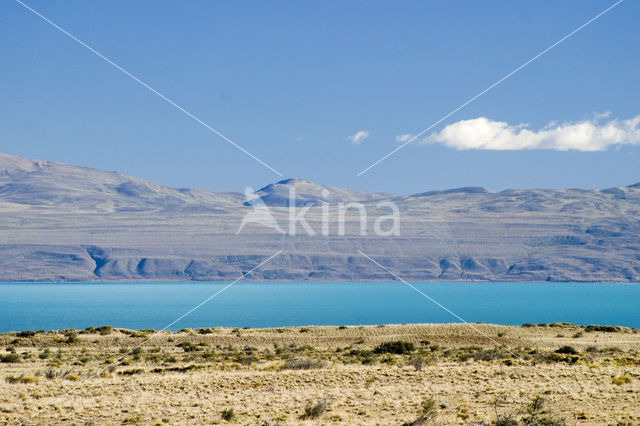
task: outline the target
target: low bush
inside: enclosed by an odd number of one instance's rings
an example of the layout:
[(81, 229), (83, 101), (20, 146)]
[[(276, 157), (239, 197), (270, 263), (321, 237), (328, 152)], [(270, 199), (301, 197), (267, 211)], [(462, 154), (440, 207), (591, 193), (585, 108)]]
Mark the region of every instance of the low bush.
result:
[(386, 353), (395, 354), (399, 354), (399, 355), (411, 353), (415, 350), (415, 346), (413, 343), (404, 341), (393, 341), (382, 343), (375, 348), (373, 352), (377, 354), (382, 354)]
[(126, 370), (120, 371), (116, 374), (127, 376), (135, 375), (144, 373), (144, 370), (142, 369), (130, 369)]
[(18, 363), (22, 362), (22, 358), (19, 354), (13, 353), (9, 353), (11, 354), (4, 355), (0, 358), (0, 362), (3, 363)]
[(595, 331), (604, 332), (617, 332), (622, 331), (622, 328), (617, 326), (590, 325), (585, 328), (586, 333), (587, 332), (597, 332)]
[(108, 335), (112, 333), (113, 329), (114, 328), (110, 325), (105, 325), (103, 326), (97, 327), (96, 330), (100, 335)]
[(423, 358), (413, 358), (408, 361), (408, 364), (414, 367), (416, 371), (421, 371), (425, 363)]
[(407, 422), (403, 423), (403, 426), (416, 426), (430, 424), (433, 419), (436, 415), (436, 411), (435, 400), (431, 397), (422, 401), (418, 409), (418, 416), (415, 420), (411, 422)]
[(328, 407), (328, 402), (324, 399), (314, 402), (312, 401), (308, 401), (304, 409), (304, 413), (300, 417), (301, 420), (314, 419), (318, 418), (325, 412)]
[(16, 335), (18, 337), (23, 337), (23, 338), (35, 336), (37, 334), (35, 331), (29, 330), (22, 330), (24, 331), (17, 332)]
[(545, 410), (543, 410), (545, 402), (546, 402), (543, 396), (537, 396), (527, 405), (526, 409), (528, 416), (523, 417), (522, 420), (525, 425), (537, 425), (560, 426), (565, 426), (566, 422), (562, 419), (554, 418), (547, 415)]
[(630, 377), (626, 375), (622, 375), (617, 377), (612, 380), (612, 383), (618, 386), (631, 383), (631, 377)]
[(565, 346), (562, 346), (555, 351), (555, 353), (561, 354), (565, 354), (576, 355), (580, 353), (576, 350), (576, 349), (571, 346), (567, 345), (563, 345)]
[(230, 409), (226, 409), (222, 410), (221, 415), (222, 419), (229, 422), (230, 421), (234, 420), (235, 416), (235, 412), (234, 412), (233, 408), (228, 408)]
[(558, 353), (553, 352), (542, 356), (543, 360), (547, 362), (563, 362), (569, 364), (575, 364), (581, 361), (584, 361), (580, 355), (566, 355)]
[(29, 376), (21, 375), (19, 376), (8, 376), (4, 379), (9, 383), (17, 383), (28, 384), (37, 383), (39, 382), (39, 378), (34, 376)]
[(326, 365), (324, 361), (309, 359), (291, 359), (286, 361), (280, 370), (305, 370), (322, 368)]
[(73, 344), (78, 342), (79, 341), (78, 336), (78, 334), (74, 332), (71, 332), (66, 335), (67, 337), (67, 338), (64, 342), (68, 344)]
[(191, 342), (188, 342), (184, 341), (186, 342), (182, 342), (175, 346), (182, 348), (185, 352), (193, 352), (201, 350), (201, 348)]
[(498, 426), (518, 426), (519, 424), (517, 420), (511, 415), (507, 415), (503, 416), (499, 415), (496, 420), (495, 425)]
[(250, 365), (258, 361), (258, 359), (256, 356), (252, 355), (240, 354), (238, 354), (233, 357), (233, 361), (238, 363), (242, 365)]

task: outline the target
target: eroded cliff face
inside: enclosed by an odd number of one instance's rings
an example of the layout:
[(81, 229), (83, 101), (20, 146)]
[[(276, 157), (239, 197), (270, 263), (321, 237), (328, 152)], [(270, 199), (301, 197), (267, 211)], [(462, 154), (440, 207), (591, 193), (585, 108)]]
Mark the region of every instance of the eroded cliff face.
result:
[[(330, 187), (298, 179), (290, 179), (263, 187), (254, 194), (286, 233), (288, 226), (289, 188), (296, 190), (296, 205), (309, 207), (305, 217), (316, 235), (309, 235), (300, 228), (295, 237), (256, 223), (249, 223), (236, 235), (243, 217), (254, 208), (243, 193), (216, 193), (204, 190), (174, 189), (123, 175), (44, 161), (28, 160), (0, 154), (0, 281), (231, 281), (282, 249), (281, 254), (245, 278), (249, 280), (310, 280), (343, 281), (394, 280), (388, 273), (357, 252), (364, 252), (403, 278), (411, 280), (584, 281), (640, 282), (640, 184), (602, 190), (559, 189), (490, 191), (473, 187), (421, 193), (411, 196), (365, 193)], [(323, 204), (336, 204), (360, 201), (367, 212), (367, 235), (362, 235), (357, 211), (347, 215), (343, 236), (332, 221), (327, 235), (322, 235)], [(389, 213), (376, 205), (385, 199), (399, 206), (400, 235), (376, 236), (372, 229), (374, 220)]]

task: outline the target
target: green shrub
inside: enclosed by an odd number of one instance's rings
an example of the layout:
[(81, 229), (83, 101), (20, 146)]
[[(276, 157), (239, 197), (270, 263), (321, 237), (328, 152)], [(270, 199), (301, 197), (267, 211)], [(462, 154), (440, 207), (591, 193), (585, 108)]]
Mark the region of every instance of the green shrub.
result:
[(328, 402), (323, 399), (316, 402), (310, 401), (307, 402), (304, 409), (304, 413), (300, 417), (301, 420), (314, 419), (318, 418), (325, 412), (328, 407)]
[(617, 326), (610, 326), (594, 325), (590, 325), (585, 328), (586, 333), (587, 332), (592, 332), (596, 331), (605, 332), (617, 332), (622, 331), (622, 328)]
[(233, 357), (233, 361), (239, 363), (243, 365), (250, 365), (258, 361), (258, 358), (252, 355), (240, 354), (238, 354)]
[(421, 371), (423, 367), (424, 363), (424, 359), (422, 358), (413, 358), (408, 361), (408, 364), (414, 367), (416, 371)]
[(104, 325), (99, 327), (98, 328), (97, 326), (96, 331), (98, 331), (100, 335), (108, 335), (112, 333), (113, 329), (114, 328), (110, 325)]
[(385, 342), (379, 345), (374, 349), (374, 353), (379, 354), (387, 353), (394, 354), (406, 354), (411, 352), (415, 350), (415, 347), (413, 343), (404, 341), (394, 341), (390, 342)]
[(39, 382), (39, 378), (34, 376), (29, 376), (21, 375), (19, 376), (8, 376), (4, 379), (9, 383), (17, 383), (28, 384), (37, 383)]
[(528, 416), (523, 417), (522, 420), (525, 425), (565, 426), (566, 422), (562, 419), (558, 419), (545, 415), (543, 408), (545, 401), (544, 397), (540, 396), (536, 396), (527, 406), (526, 409)]
[(198, 346), (191, 342), (185, 342), (187, 341), (183, 342), (182, 342), (175, 346), (182, 348), (185, 352), (193, 352), (201, 350)]
[(563, 345), (565, 346), (562, 346), (555, 351), (555, 353), (561, 354), (565, 354), (576, 355), (580, 353), (576, 350), (576, 349), (571, 346), (567, 345)]
[(66, 335), (67, 337), (67, 338), (64, 342), (68, 344), (73, 344), (78, 342), (79, 341), (78, 336), (78, 334), (74, 332), (71, 332)]
[(624, 375), (617, 377), (612, 380), (612, 383), (616, 385), (620, 386), (624, 384), (628, 384), (632, 382), (631, 377)]
[(518, 426), (519, 424), (517, 420), (513, 418), (514, 417), (510, 415), (502, 416), (499, 415), (495, 423), (496, 426)]
[(0, 362), (3, 363), (18, 363), (22, 362), (22, 359), (20, 355), (15, 353), (11, 353), (3, 356), (0, 358)]
[(18, 337), (25, 337), (23, 338), (35, 336), (37, 334), (35, 331), (29, 330), (22, 330), (24, 331), (17, 332), (16, 335)]
[(306, 370), (313, 369), (322, 368), (326, 365), (323, 361), (308, 359), (289, 359), (281, 368), (281, 370), (288, 370), (286, 369), (295, 370)]
[(129, 369), (127, 370), (119, 371), (118, 374), (128, 376), (140, 374), (144, 373), (144, 370), (142, 369)]
[(431, 396), (421, 402), (418, 411), (418, 415), (417, 419), (411, 422), (407, 422), (403, 423), (403, 426), (416, 426), (430, 424), (431, 420), (436, 416), (436, 410), (435, 401)]
[(222, 410), (221, 415), (222, 419), (229, 422), (230, 421), (234, 420), (235, 416), (235, 412), (234, 412), (233, 408), (228, 408), (230, 409), (226, 409)]

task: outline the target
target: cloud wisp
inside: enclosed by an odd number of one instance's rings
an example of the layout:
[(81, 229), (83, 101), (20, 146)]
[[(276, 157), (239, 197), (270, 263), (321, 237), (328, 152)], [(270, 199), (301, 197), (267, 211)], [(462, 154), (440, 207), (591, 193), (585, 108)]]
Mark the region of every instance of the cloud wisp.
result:
[(345, 139), (355, 145), (358, 145), (363, 141), (369, 136), (369, 132), (365, 130), (361, 130), (350, 136)]
[[(440, 144), (459, 150), (522, 150), (541, 149), (563, 151), (575, 150), (580, 151), (603, 151), (613, 146), (630, 145), (640, 145), (640, 115), (629, 119), (623, 120), (614, 119), (603, 122), (609, 113), (596, 116), (591, 120), (587, 120), (576, 122), (567, 122), (560, 124), (553, 122), (538, 130), (531, 130), (527, 124), (510, 125), (506, 122), (496, 121), (483, 117), (455, 122), (419, 141), (422, 144)], [(408, 139), (408, 135), (398, 135), (396, 140), (401, 142)]]

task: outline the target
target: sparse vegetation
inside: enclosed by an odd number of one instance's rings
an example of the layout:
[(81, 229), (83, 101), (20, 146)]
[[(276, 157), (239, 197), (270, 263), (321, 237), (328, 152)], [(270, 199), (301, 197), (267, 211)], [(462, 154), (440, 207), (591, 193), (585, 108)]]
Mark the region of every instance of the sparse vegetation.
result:
[[(110, 333), (101, 334), (102, 327), (29, 334), (19, 338), (16, 333), (0, 334), (0, 371), (0, 413), (12, 424), (37, 413), (43, 424), (55, 423), (60, 419), (79, 425), (88, 417), (97, 424), (119, 422), (151, 424), (158, 421), (177, 424), (232, 423), (254, 424), (319, 423), (366, 424), (370, 423), (419, 425), (487, 422), (504, 425), (561, 425), (566, 414), (572, 422), (602, 424), (623, 413), (619, 421), (640, 418), (640, 402), (633, 383), (640, 374), (640, 333), (628, 333), (623, 336), (607, 331), (592, 331), (579, 342), (573, 340), (580, 326), (559, 324), (524, 327), (477, 325), (487, 336), (504, 334), (504, 348), (460, 325), (392, 325), (364, 327), (303, 327), (309, 330), (300, 334), (300, 328), (258, 329), (201, 328), (176, 333), (162, 332), (143, 347), (138, 336), (150, 333), (110, 328)], [(83, 391), (75, 392), (73, 405), (46, 406), (46, 402), (77, 386)], [(502, 394), (505, 389), (517, 389), (498, 410), (481, 395)], [(578, 380), (585, 391), (582, 399), (563, 396)], [(170, 400), (173, 416), (159, 415), (166, 409)], [(425, 398), (425, 390), (445, 400)], [(80, 334), (75, 344), (66, 343), (73, 334)], [(145, 405), (133, 404), (144, 393)], [(104, 407), (89, 414), (86, 407)]]

